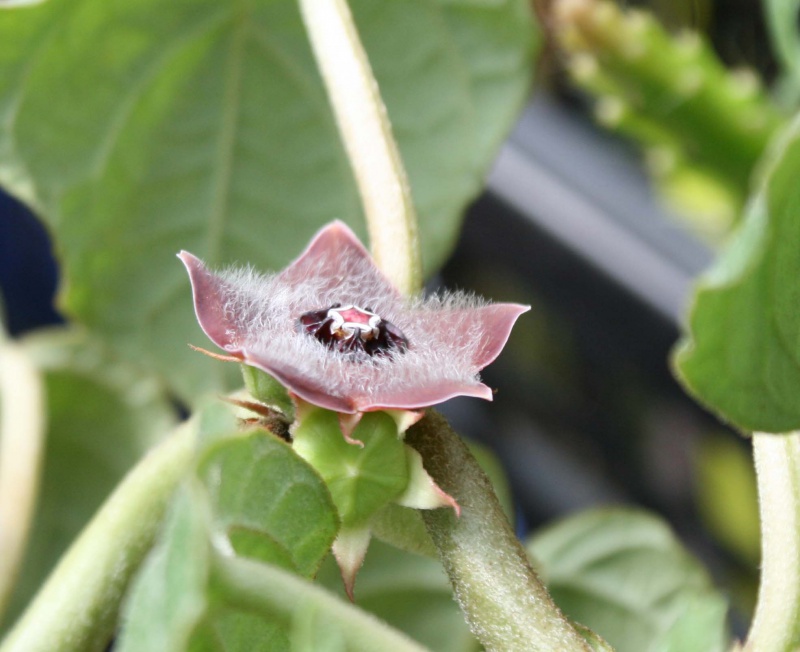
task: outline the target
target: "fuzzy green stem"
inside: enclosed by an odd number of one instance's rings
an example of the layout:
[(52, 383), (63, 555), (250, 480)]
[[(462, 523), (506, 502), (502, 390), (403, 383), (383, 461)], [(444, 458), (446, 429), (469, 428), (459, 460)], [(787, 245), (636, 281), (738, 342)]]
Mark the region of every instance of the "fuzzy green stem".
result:
[(473, 632), (488, 651), (516, 652), (575, 651), (588, 652), (588, 645), (569, 623), (554, 603), (531, 567), (525, 552), (513, 532), (492, 489), (491, 484), (465, 445), (442, 416), (431, 410), (424, 419), (408, 430), (407, 440), (423, 457), (427, 470), (442, 489), (455, 498), (463, 511), (458, 519), (451, 510), (443, 509), (422, 512), (426, 526), (435, 544), (455, 590), (456, 597)]
[(628, 132), (646, 145), (673, 150), (679, 160), (683, 159), (716, 176), (743, 200), (754, 167), (774, 132), (783, 124), (783, 117), (770, 101), (755, 74), (729, 71), (699, 35), (687, 32), (674, 36), (668, 33), (649, 12), (621, 9), (617, 4), (606, 0), (557, 0), (554, 5), (554, 32), (576, 83), (602, 99), (600, 113), (606, 124)]
[(226, 557), (213, 563), (212, 580), (217, 590), (224, 597), (226, 604), (244, 611), (260, 614), (271, 621), (279, 623), (287, 630), (291, 630), (298, 616), (313, 614), (322, 619), (328, 619), (338, 624), (334, 631), (341, 633), (346, 649), (355, 652), (371, 652), (375, 650), (385, 650), (389, 652), (425, 652), (424, 648), (401, 633), (387, 626), (372, 615), (343, 601), (321, 588), (275, 566), (256, 563), (243, 558)]
[(182, 477), (193, 457), (194, 423), (188, 422), (176, 430), (174, 434), (143, 458), (118, 487), (66, 553), (23, 615), (0, 646), (0, 652), (90, 652), (103, 650), (113, 634), (117, 620), (120, 602), (129, 581), (150, 548), (176, 484)]
[(785, 435), (756, 433), (753, 437), (754, 456), (757, 475), (761, 520), (762, 548), (761, 576), (757, 606), (745, 647), (748, 652), (795, 652), (800, 646), (800, 433)]
[(353, 170), (365, 212), (373, 255), (379, 268), (402, 293), (409, 294), (418, 291), (423, 283), (415, 212), (406, 175), (381, 96), (346, 0), (299, 0), (303, 20), (332, 105), (341, 136)]
[(12, 343), (4, 343), (0, 333), (0, 618), (7, 606), (21, 563), (32, 520), (38, 492), (41, 461), (45, 430), (44, 388), (40, 375), (23, 351)]
[(767, 26), (770, 34), (774, 52), (786, 72), (800, 82), (800, 38), (797, 25), (800, 11), (800, 0), (766, 0), (763, 4)]

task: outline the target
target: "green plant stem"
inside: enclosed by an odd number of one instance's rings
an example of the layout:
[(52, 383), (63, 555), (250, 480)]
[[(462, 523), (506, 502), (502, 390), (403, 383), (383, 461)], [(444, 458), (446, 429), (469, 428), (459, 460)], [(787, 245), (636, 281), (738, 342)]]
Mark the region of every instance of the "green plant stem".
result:
[(400, 291), (406, 294), (418, 291), (422, 283), (422, 277), (415, 211), (406, 175), (381, 96), (346, 0), (298, 0), (308, 35), (332, 105), (340, 133), (356, 179), (365, 212), (373, 255), (379, 268)]
[(150, 548), (174, 489), (193, 457), (195, 425), (190, 421), (178, 428), (173, 435), (144, 457), (122, 482), (66, 553), (20, 619), (0, 646), (0, 652), (89, 652), (103, 650), (112, 636), (117, 620), (120, 602), (129, 581)]
[(298, 614), (316, 613), (319, 617), (330, 619), (339, 624), (335, 630), (343, 635), (346, 649), (355, 652), (372, 652), (377, 649), (389, 652), (424, 652), (424, 648), (403, 634), (387, 626), (370, 614), (343, 601), (327, 591), (309, 582), (275, 566), (256, 563), (244, 558), (226, 557), (216, 560), (212, 567), (212, 581), (217, 591), (224, 596), (226, 604), (245, 611), (259, 614), (282, 625), (286, 630), (291, 630)]
[(455, 498), (463, 510), (459, 519), (448, 509), (423, 511), (423, 518), (454, 587), (457, 599), (473, 632), (488, 651), (519, 652), (554, 651), (563, 652), (591, 650), (587, 644), (564, 617), (531, 567), (524, 550), (515, 536), (488, 480), (466, 446), (441, 415), (430, 409), (425, 418), (407, 431), (407, 441), (424, 457), (426, 469), (443, 490)]
[(761, 577), (757, 604), (753, 621), (744, 650), (751, 652), (795, 652), (800, 646), (800, 434), (780, 435), (757, 433), (752, 436), (760, 505), (762, 544)]
[(0, 618), (7, 606), (22, 560), (36, 502), (45, 432), (44, 388), (41, 377), (30, 360), (18, 346), (4, 340), (0, 332)]

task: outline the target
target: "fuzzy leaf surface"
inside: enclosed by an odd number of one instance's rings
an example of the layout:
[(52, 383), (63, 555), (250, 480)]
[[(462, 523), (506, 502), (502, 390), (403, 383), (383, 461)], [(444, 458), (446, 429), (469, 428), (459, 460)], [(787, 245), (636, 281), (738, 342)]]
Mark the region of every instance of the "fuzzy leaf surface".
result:
[(200, 464), (199, 473), (208, 491), (216, 524), (227, 536), (236, 554), (277, 565), (307, 577), (313, 576), (329, 550), (338, 530), (338, 518), (329, 493), (318, 474), (284, 442), (263, 432), (253, 432), (241, 437), (226, 439), (212, 446)]
[(540, 564), (539, 571), (555, 601), (570, 619), (595, 631), (618, 652), (660, 652), (680, 649), (684, 652), (721, 652), (726, 648), (728, 636), (725, 624), (726, 602), (714, 589), (703, 567), (685, 551), (668, 527), (660, 520), (643, 512), (620, 509), (601, 509), (587, 512), (550, 526), (532, 538), (527, 548)]

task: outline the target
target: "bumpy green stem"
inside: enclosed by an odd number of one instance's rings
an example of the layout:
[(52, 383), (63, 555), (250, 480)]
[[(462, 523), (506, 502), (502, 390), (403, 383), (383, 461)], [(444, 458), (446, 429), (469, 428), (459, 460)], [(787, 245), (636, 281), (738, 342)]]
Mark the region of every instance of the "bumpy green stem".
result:
[(769, 101), (754, 74), (729, 72), (699, 35), (687, 32), (672, 36), (648, 13), (634, 10), (624, 11), (608, 0), (558, 0), (554, 6), (554, 30), (574, 80), (582, 87), (599, 97), (598, 116), (608, 126), (618, 128), (662, 153), (671, 152), (667, 157), (687, 162), (715, 175), (744, 199), (752, 170), (771, 136), (784, 119)]
[(513, 532), (493, 491), (490, 483), (465, 445), (439, 414), (430, 410), (426, 417), (408, 431), (407, 442), (422, 454), (427, 470), (442, 489), (454, 497), (462, 508), (461, 518), (456, 518), (452, 510), (442, 509), (422, 512), (428, 531), (436, 545), (471, 629), (487, 650), (508, 652), (585, 651), (591, 650), (555, 605), (528, 562), (525, 552)]
[(413, 293), (421, 287), (422, 278), (416, 218), (407, 178), (378, 87), (360, 40), (346, 0), (299, 0), (300, 8), (318, 65), (323, 77), (343, 141), (353, 169), (365, 211), (373, 255), (378, 265), (391, 282), (403, 293)]
[(0, 646), (0, 652), (89, 652), (103, 650), (113, 634), (116, 625), (120, 602), (130, 579), (151, 546), (172, 492), (192, 460), (195, 424), (188, 421), (168, 439), (148, 454), (118, 487), (67, 552), (28, 608)]
[(756, 612), (744, 650), (751, 652), (792, 652), (800, 649), (800, 434), (780, 435), (756, 433), (753, 438), (754, 453), (758, 484), (761, 520), (762, 542), (761, 578)]

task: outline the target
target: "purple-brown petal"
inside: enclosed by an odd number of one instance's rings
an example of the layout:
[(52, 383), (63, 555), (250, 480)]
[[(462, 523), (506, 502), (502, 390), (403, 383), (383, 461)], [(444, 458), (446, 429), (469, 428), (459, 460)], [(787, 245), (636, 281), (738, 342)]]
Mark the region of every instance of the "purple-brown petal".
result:
[(516, 320), (523, 314), (530, 310), (530, 306), (507, 303), (498, 303), (484, 306), (474, 310), (471, 319), (476, 323), (480, 323), (484, 337), (473, 359), (473, 363), (478, 369), (482, 369), (495, 360), (499, 355), (506, 344)]
[(489, 401), (493, 400), (493, 392), (489, 387), (477, 380), (473, 383), (441, 382), (426, 386), (413, 386), (407, 389), (382, 393), (378, 389), (369, 396), (354, 397), (357, 411), (365, 412), (388, 409), (401, 409), (412, 410), (426, 408), (456, 397), (463, 396), (481, 398)]
[(240, 357), (241, 353), (235, 339), (236, 325), (230, 315), (225, 311), (226, 295), (230, 294), (230, 289), (221, 278), (210, 272), (200, 260), (189, 252), (181, 251), (178, 255), (188, 271), (191, 282), (196, 316), (202, 329), (212, 342), (229, 353)]
[(280, 274), (279, 279), (290, 285), (299, 284), (309, 278), (320, 278), (323, 282), (323, 290), (333, 290), (340, 286), (343, 280), (349, 277), (357, 276), (370, 286), (372, 293), (400, 297), (399, 292), (378, 269), (369, 253), (349, 227), (343, 222), (336, 220), (319, 231), (303, 253), (285, 269)]

